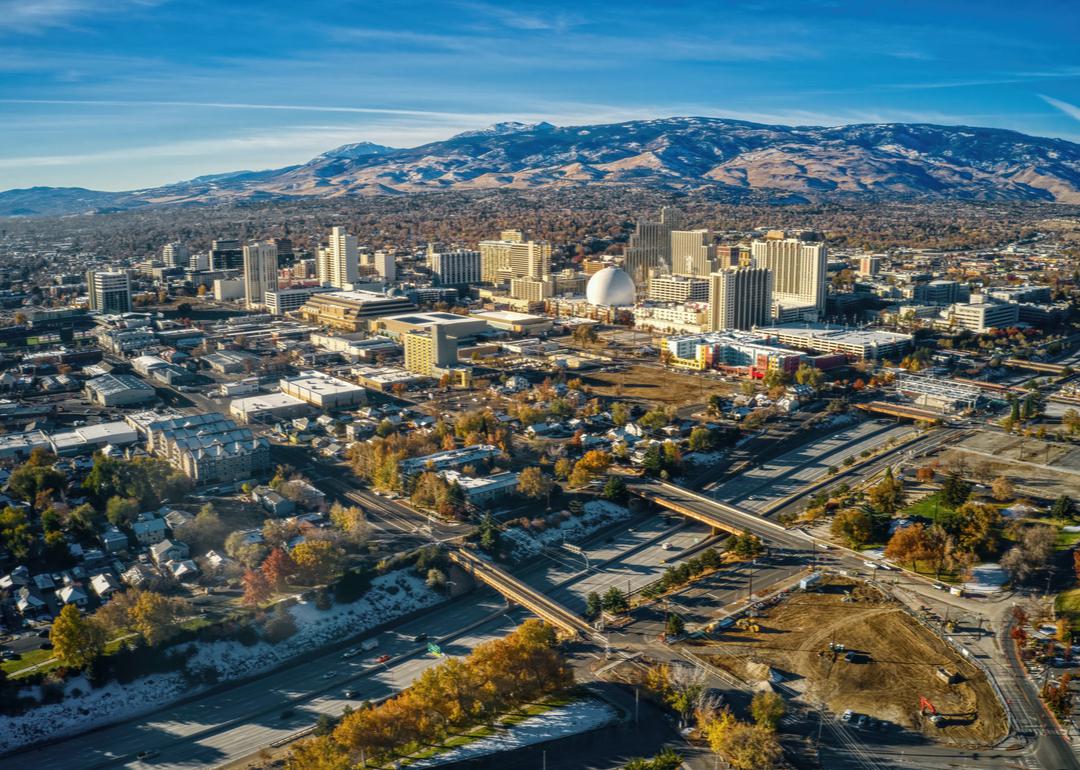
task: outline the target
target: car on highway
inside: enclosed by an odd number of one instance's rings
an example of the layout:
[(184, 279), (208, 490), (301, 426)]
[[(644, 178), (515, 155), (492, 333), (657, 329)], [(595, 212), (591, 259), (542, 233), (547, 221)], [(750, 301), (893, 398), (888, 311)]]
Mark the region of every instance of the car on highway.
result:
[(845, 722), (850, 722), (854, 716), (854, 712), (850, 709), (846, 709), (841, 716), (841, 720)]
[(157, 750), (145, 750), (140, 752), (136, 755), (136, 759), (143, 761), (154, 758), (160, 754)]
[(864, 715), (859, 715), (855, 721), (855, 727), (862, 728), (866, 727), (868, 718)]
[(413, 639), (413, 643), (420, 643), (425, 641), (428, 639), (428, 635), (425, 633), (420, 633), (415, 635)]
[(383, 654), (375, 658), (375, 663), (380, 664), (386, 663), (392, 657), (388, 654)]
[(359, 691), (352, 689), (348, 689), (343, 692), (344, 697), (351, 699), (357, 699), (360, 695)]

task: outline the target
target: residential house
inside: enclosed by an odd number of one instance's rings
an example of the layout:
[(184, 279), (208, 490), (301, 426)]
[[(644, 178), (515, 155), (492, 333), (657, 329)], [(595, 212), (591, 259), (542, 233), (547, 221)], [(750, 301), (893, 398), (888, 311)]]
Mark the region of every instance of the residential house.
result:
[(107, 553), (114, 553), (128, 549), (128, 537), (116, 527), (112, 525), (108, 525), (99, 535), (99, 540)]
[(47, 611), (47, 605), (44, 599), (38, 590), (27, 586), (22, 586), (16, 593), (16, 609), (25, 617), (35, 616)]
[(102, 602), (106, 601), (115, 593), (121, 590), (121, 585), (111, 573), (100, 573), (91, 577), (90, 586), (91, 590), (97, 595)]
[(180, 541), (176, 541), (165, 539), (160, 542), (155, 544), (150, 547), (151, 556), (155, 563), (161, 566), (170, 561), (178, 561), (187, 559), (190, 555), (190, 551), (187, 545)]
[(162, 542), (167, 536), (167, 523), (165, 519), (159, 517), (154, 513), (141, 513), (133, 524), (132, 529), (137, 541), (142, 545), (151, 545)]
[(88, 595), (79, 585), (69, 584), (57, 591), (57, 598), (63, 605), (72, 604), (80, 608), (84, 608), (88, 602)]

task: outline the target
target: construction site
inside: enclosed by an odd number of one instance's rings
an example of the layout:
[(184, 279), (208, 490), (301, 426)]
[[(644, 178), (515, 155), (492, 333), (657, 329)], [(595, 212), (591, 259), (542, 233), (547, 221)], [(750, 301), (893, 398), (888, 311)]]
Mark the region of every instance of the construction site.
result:
[(789, 597), (703, 639), (690, 648), (698, 656), (753, 688), (775, 686), (814, 710), (822, 706), (837, 717), (849, 712), (917, 732), (936, 742), (967, 746), (990, 746), (1005, 737), (1008, 728), (1003, 708), (985, 675), (895, 602), (870, 585), (841, 577), (829, 577), (806, 591), (793, 593)]

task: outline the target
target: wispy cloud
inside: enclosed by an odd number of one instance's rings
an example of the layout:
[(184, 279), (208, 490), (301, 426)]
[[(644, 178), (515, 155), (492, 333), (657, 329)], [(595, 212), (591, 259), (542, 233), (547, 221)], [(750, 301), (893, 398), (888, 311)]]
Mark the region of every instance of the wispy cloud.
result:
[(1080, 121), (1080, 106), (1052, 97), (1042, 94), (1037, 95), (1048, 104), (1054, 107), (1063, 113), (1076, 120)]
[(10, 104), (67, 105), (130, 107), (178, 107), (241, 110), (259, 110), (336, 113), (403, 115), (419, 117), (462, 118), (475, 118), (475, 114), (412, 109), (319, 105), (264, 104), (236, 102), (149, 101), (133, 100), (49, 99), (0, 99), (0, 103)]
[(459, 4), (465, 8), (476, 12), (495, 21), (502, 26), (515, 30), (557, 32), (562, 33), (585, 22), (584, 17), (559, 11), (544, 13), (530, 13), (494, 4), (475, 2)]
[(102, 14), (119, 14), (139, 8), (151, 7), (158, 4), (161, 0), (0, 0), (0, 35), (4, 32), (24, 33), (38, 33), (51, 28), (69, 26), (86, 17)]

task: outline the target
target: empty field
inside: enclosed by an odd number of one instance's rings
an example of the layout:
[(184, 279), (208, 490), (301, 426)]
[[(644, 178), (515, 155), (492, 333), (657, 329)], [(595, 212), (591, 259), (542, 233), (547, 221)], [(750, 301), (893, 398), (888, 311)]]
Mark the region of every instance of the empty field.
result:
[(656, 366), (634, 364), (619, 372), (595, 372), (577, 375), (598, 395), (619, 398), (628, 401), (638, 401), (647, 406), (681, 406), (706, 403), (710, 395), (717, 394), (728, 396), (734, 392), (734, 386), (705, 377), (665, 370)]
[[(767, 679), (769, 667), (785, 676), (784, 686), (798, 693), (799, 699), (815, 708), (823, 702), (834, 715), (849, 710), (921, 732), (933, 740), (962, 745), (990, 745), (1005, 735), (1007, 727), (1003, 709), (982, 673), (876, 590), (847, 580), (828, 583), (818, 591), (797, 594), (770, 610), (760, 620), (760, 633), (733, 631), (695, 652), (750, 683)], [(946, 720), (938, 727), (919, 715), (920, 695), (929, 699)], [(935, 673), (939, 666), (960, 674), (960, 682), (948, 685)], [(846, 662), (844, 655), (829, 652), (830, 643), (836, 643), (857, 654), (857, 662)]]

